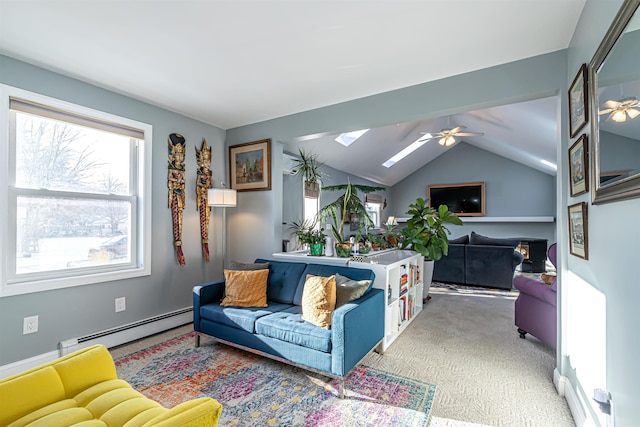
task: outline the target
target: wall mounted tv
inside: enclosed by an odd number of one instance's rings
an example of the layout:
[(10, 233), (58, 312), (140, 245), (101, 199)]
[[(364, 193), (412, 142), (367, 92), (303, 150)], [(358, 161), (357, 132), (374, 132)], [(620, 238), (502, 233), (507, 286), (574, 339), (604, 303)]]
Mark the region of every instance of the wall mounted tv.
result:
[(427, 188), (427, 196), (429, 199), (429, 205), (436, 210), (440, 205), (447, 205), (450, 211), (454, 212), (459, 216), (484, 216), (486, 204), (485, 191), (485, 182), (473, 182), (471, 183), (447, 184), (429, 185)]

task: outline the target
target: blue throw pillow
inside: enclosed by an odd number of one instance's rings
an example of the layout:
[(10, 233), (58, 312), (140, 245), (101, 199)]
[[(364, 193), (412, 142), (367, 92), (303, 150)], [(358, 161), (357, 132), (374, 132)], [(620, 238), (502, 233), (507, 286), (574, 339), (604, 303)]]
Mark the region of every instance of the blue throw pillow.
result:
[(515, 249), (520, 243), (520, 239), (516, 238), (494, 238), (483, 236), (472, 231), (471, 233), (470, 242), (471, 245), (481, 245), (504, 246), (509, 246)]

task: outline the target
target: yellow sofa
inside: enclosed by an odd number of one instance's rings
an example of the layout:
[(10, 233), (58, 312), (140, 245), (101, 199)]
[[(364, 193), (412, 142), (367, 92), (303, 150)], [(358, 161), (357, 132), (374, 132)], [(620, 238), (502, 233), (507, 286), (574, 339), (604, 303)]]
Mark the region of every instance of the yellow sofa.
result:
[(104, 345), (96, 345), (75, 352), (51, 362), (0, 380), (0, 427), (30, 427), (57, 426), (96, 427), (180, 426), (207, 427), (217, 425), (222, 409), (220, 403), (210, 398), (200, 398), (188, 401), (169, 409), (135, 391), (126, 381), (117, 378), (116, 368), (110, 353)]

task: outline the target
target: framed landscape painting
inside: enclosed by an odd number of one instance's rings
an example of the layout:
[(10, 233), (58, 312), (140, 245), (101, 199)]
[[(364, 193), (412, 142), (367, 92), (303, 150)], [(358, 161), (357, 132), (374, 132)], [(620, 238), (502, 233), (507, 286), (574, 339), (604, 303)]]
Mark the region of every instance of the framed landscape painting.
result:
[(585, 202), (581, 202), (568, 207), (570, 243), (570, 253), (586, 260), (588, 259), (588, 230), (587, 205)]
[(569, 150), (569, 165), (570, 187), (570, 195), (572, 197), (588, 192), (588, 147), (586, 134), (583, 134), (571, 147)]
[(270, 144), (270, 138), (258, 141), (250, 142), (229, 147), (229, 153), (231, 188), (239, 191), (252, 191), (271, 190)]
[(576, 136), (581, 129), (586, 125), (588, 118), (588, 107), (587, 74), (586, 64), (582, 64), (580, 69), (568, 91), (569, 114), (570, 122), (570, 135), (572, 138)]

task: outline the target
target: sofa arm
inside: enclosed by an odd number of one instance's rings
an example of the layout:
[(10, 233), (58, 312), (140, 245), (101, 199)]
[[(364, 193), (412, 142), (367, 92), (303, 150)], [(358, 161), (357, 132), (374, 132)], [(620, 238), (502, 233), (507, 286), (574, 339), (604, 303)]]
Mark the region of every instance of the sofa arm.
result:
[(384, 338), (384, 292), (380, 289), (371, 289), (362, 297), (340, 307), (334, 311), (332, 319), (332, 373), (341, 376), (345, 375)]
[(521, 294), (525, 294), (537, 299), (544, 301), (554, 306), (557, 304), (557, 292), (553, 287), (542, 282), (525, 276), (516, 276), (513, 280), (513, 285)]
[(184, 402), (178, 405), (144, 424), (143, 427), (163, 427), (182, 426), (187, 427), (216, 426), (222, 413), (222, 405), (217, 401), (211, 398), (205, 397)]
[(225, 284), (224, 280), (217, 281), (195, 286), (193, 289), (193, 306), (194, 326), (194, 330), (200, 331), (200, 307), (210, 303), (219, 302), (223, 296)]

